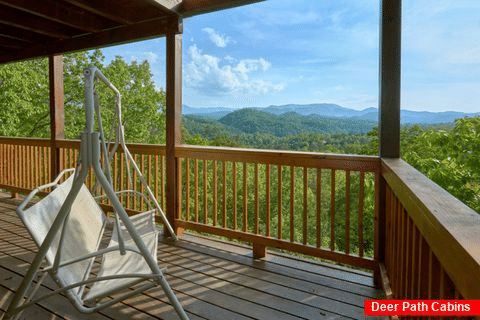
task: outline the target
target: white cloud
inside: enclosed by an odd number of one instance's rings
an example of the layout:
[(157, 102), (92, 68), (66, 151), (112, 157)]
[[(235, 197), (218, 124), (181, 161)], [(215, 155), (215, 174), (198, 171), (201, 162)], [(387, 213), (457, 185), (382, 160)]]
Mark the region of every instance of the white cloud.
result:
[(185, 71), (185, 79), (187, 86), (195, 89), (203, 94), (212, 96), (227, 95), (232, 95), (237, 96), (243, 94), (266, 94), (283, 90), (286, 85), (283, 83), (275, 84), (262, 79), (252, 79), (251, 75), (255, 73), (267, 71), (271, 67), (271, 63), (262, 58), (256, 59), (244, 59), (234, 64), (232, 57), (223, 60), (218, 57), (211, 55), (202, 53), (195, 44), (188, 48), (188, 54), (190, 61), (186, 66)]
[(219, 34), (216, 30), (211, 28), (206, 27), (201, 30), (205, 32), (209, 35), (209, 39), (218, 47), (223, 48), (227, 46), (227, 44), (235, 42), (229, 37), (224, 35)]
[(143, 62), (145, 60), (149, 60), (147, 61), (151, 64), (155, 63), (158, 59), (158, 54), (155, 53), (150, 51), (147, 51), (143, 52), (138, 52), (130, 55), (130, 62), (135, 61), (139, 62)]

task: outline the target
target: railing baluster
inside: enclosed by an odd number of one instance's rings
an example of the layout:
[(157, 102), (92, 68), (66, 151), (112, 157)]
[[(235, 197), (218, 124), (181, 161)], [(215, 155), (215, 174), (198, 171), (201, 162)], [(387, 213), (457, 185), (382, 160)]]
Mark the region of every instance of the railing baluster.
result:
[(190, 167), (190, 159), (188, 158), (185, 159), (186, 165), (186, 175), (185, 179), (186, 181), (185, 186), (186, 190), (185, 202), (186, 222), (190, 221), (190, 176), (191, 172)]
[(22, 147), (21, 145), (16, 147), (16, 164), (17, 169), (16, 172), (17, 180), (15, 185), (19, 188), (22, 184), (22, 169), (23, 165), (22, 152)]
[(322, 234), (321, 225), (322, 221), (321, 216), (322, 205), (321, 203), (322, 195), (321, 197), (322, 189), (322, 173), (320, 167), (315, 170), (317, 171), (316, 184), (316, 246), (317, 248), (321, 248), (322, 244)]
[[(126, 189), (125, 186), (125, 181), (126, 179), (124, 178), (125, 176), (126, 178), (124, 153), (120, 153), (119, 166), (120, 173), (119, 182), (119, 186), (120, 184), (119, 190), (123, 190)], [(128, 207), (127, 203), (128, 203), (129, 196), (127, 194), (123, 199), (122, 204), (127, 207)]]
[(226, 165), (227, 167), (227, 163), (226, 161), (222, 161), (222, 189), (223, 201), (222, 220), (223, 218), (222, 224), (223, 228), (227, 228), (227, 186), (226, 188), (227, 182), (227, 170)]
[(207, 160), (204, 160), (203, 163), (203, 191), (204, 195), (203, 200), (204, 207), (203, 214), (203, 222), (204, 224), (208, 224), (208, 191), (207, 187), (208, 183), (207, 170)]
[(255, 234), (259, 234), (259, 168), (258, 163), (255, 163), (254, 166), (254, 232)]
[(429, 283), (430, 299), (439, 299), (440, 297), (440, 282), (441, 266), (437, 258), (433, 252), (434, 251), (431, 251), (430, 258), (430, 278)]
[(46, 177), (45, 183), (46, 183), (52, 180), (52, 173), (54, 169), (51, 164), (51, 153), (50, 151), (51, 147), (48, 148), (48, 153), (46, 155), (48, 166), (48, 173)]
[(293, 242), (295, 241), (295, 168), (292, 166), (290, 166), (290, 241)]
[(365, 183), (365, 174), (362, 170), (360, 173), (360, 178), (359, 184), (360, 182), (359, 191), (359, 195), (358, 216), (358, 238), (359, 256), (362, 257), (364, 256), (364, 246), (363, 227), (364, 205), (364, 201), (365, 193), (364, 189)]
[(282, 166), (278, 164), (278, 213), (277, 211), (278, 217), (278, 228), (277, 226), (278, 236), (277, 234), (278, 239), (282, 239)]
[(270, 237), (270, 225), (271, 205), (270, 182), (270, 164), (266, 164), (266, 168), (265, 175), (266, 175), (265, 179), (266, 183), (266, 205), (265, 224), (266, 224), (265, 228), (266, 228), (265, 232), (267, 237)]
[[(161, 157), (160, 155), (156, 154), (154, 156), (154, 187), (153, 189), (154, 195), (158, 202), (161, 203), (159, 196), (159, 182), (160, 184), (159, 177), (159, 157)], [(163, 203), (161, 206), (163, 207)], [(182, 203), (178, 204), (181, 205), (181, 204)]]
[(45, 167), (44, 176), (44, 182), (43, 180), (42, 184), (45, 184), (51, 181), (51, 167), (50, 156), (51, 154), (49, 149), (51, 148), (47, 147), (44, 147), (44, 157), (43, 155), (44, 163), (44, 169)]
[(345, 252), (346, 254), (350, 254), (350, 183), (351, 185), (350, 176), (350, 171), (346, 170), (345, 181), (345, 232), (346, 241), (345, 246)]
[(233, 161), (232, 164), (232, 173), (233, 177), (232, 181), (233, 185), (232, 187), (233, 195), (232, 203), (233, 201), (233, 222), (232, 220), (233, 227), (232, 225), (233, 230), (237, 230), (237, 166), (235, 161)]
[(16, 171), (15, 152), (15, 147), (14, 145), (10, 145), (9, 156), (9, 163), (8, 161), (9, 167), (9, 184), (15, 186), (16, 186)]
[(218, 197), (217, 192), (218, 194), (217, 174), (217, 160), (213, 160), (213, 169), (212, 167), (213, 174), (213, 192), (213, 205), (212, 214), (213, 226), (217, 226), (217, 214), (218, 206), (217, 201), (218, 203)]
[[(113, 185), (116, 191), (117, 190), (122, 190), (121, 186), (119, 184), (119, 172), (118, 174), (119, 167), (119, 158), (118, 153), (115, 153), (113, 157)], [(121, 202), (121, 199), (120, 200)]]
[(418, 240), (419, 234), (418, 230), (415, 226), (415, 225), (412, 220), (411, 248), (413, 248), (412, 249), (410, 253), (411, 259), (411, 269), (410, 273), (411, 275), (410, 284), (410, 288), (408, 298), (410, 299), (414, 299), (417, 297), (415, 293), (416, 287), (417, 289), (418, 263)]
[(412, 261), (411, 256), (412, 252), (411, 248), (412, 242), (412, 223), (411, 218), (407, 215), (409, 214), (405, 214), (406, 216), (406, 232), (405, 255), (405, 271), (404, 294), (404, 298), (407, 299), (410, 291), (411, 275), (411, 265)]
[(307, 246), (308, 238), (308, 169), (307, 167), (303, 167), (303, 196), (304, 194), (303, 201), (303, 244)]
[[(132, 178), (133, 182), (133, 190), (138, 191), (137, 176), (137, 174), (135, 170), (133, 170)], [(137, 200), (137, 196), (134, 196), (133, 199), (132, 209), (134, 210), (138, 210), (137, 205), (138, 205)], [(138, 156), (135, 152), (133, 155), (134, 162), (137, 163), (138, 163)], [(142, 167), (141, 165), (140, 167)]]
[[(150, 190), (152, 190), (156, 184), (156, 180), (154, 180), (154, 184), (152, 186), (152, 178), (153, 174), (152, 170), (154, 169), (152, 165), (152, 157), (154, 157), (154, 155), (150, 155), (152, 154), (148, 155), (147, 156), (147, 166), (146, 170), (147, 174), (147, 185), (149, 186)], [(145, 206), (146, 209), (143, 210), (148, 210), (148, 206), (146, 204)], [(181, 192), (179, 192), (179, 197), (181, 194)], [(182, 201), (178, 202), (181, 203), (181, 202)]]
[(331, 184), (330, 189), (331, 187), (330, 204), (330, 250), (333, 251), (335, 250), (335, 206), (336, 184), (336, 170), (332, 169), (331, 172)]
[(195, 220), (194, 220), (197, 224), (199, 221), (199, 197), (198, 188), (199, 188), (198, 173), (199, 169), (198, 164), (198, 159), (195, 159), (194, 162), (194, 210)]
[(428, 291), (429, 285), (429, 267), (430, 249), (424, 238), (420, 236), (419, 241), (419, 271), (418, 292), (417, 297), (420, 299), (428, 299), (429, 295)]
[(32, 176), (33, 176), (32, 163), (32, 146), (26, 146), (27, 148), (26, 160), (28, 165), (27, 166), (26, 170), (27, 178), (27, 183), (26, 188), (31, 189), (33, 189)]
[(166, 176), (165, 161), (166, 158), (163, 154), (160, 158), (160, 195), (161, 203), (160, 203), (163, 209), (165, 206), (166, 197), (166, 193), (165, 189), (166, 187), (165, 178), (166, 180), (165, 174)]
[[(145, 155), (143, 154), (140, 155), (140, 160), (139, 167), (140, 171), (145, 174), (146, 173), (144, 169), (145, 167)], [(143, 197), (140, 197), (139, 200), (139, 208), (137, 208), (137, 210), (142, 211), (144, 210), (144, 201)], [(140, 193), (144, 193), (144, 188), (143, 183), (140, 183), (140, 181), (139, 181)]]
[(247, 181), (248, 177), (247, 170), (247, 164), (245, 161), (243, 164), (243, 215), (242, 228), (243, 232), (247, 232), (248, 228), (248, 207)]
[[(183, 186), (182, 180), (183, 174), (183, 168), (182, 166), (183, 162), (181, 158), (177, 158), (176, 163), (177, 161), (177, 169), (178, 169), (176, 173), (177, 175), (177, 183), (176, 187), (178, 191), (178, 202), (176, 212), (176, 219), (182, 219), (182, 203), (183, 199), (182, 198), (183, 194), (182, 190)], [(155, 185), (157, 185), (157, 181), (155, 179)]]

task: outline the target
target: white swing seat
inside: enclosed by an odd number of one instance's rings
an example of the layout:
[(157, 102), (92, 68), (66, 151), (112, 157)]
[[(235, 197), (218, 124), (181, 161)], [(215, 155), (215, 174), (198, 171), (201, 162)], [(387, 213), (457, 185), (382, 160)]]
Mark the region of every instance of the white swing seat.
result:
[[(61, 248), (60, 266), (57, 272), (50, 272), (56, 283), (62, 288), (81, 283), (91, 278), (90, 273), (103, 236), (107, 220), (103, 212), (84, 184), (73, 202), (67, 222), (64, 239)], [(105, 297), (120, 291), (142, 281), (151, 281), (151, 288), (157, 284), (152, 281), (152, 271), (143, 257), (140, 253), (128, 250), (123, 256), (118, 249), (118, 233), (115, 224), (107, 250), (113, 250), (102, 255), (102, 261), (97, 277), (106, 277), (113, 276), (118, 278), (93, 282), (91, 287), (86, 291), (86, 283), (66, 290), (68, 296), (80, 305), (89, 305)], [(51, 227), (72, 186), (74, 175), (71, 175), (66, 181), (60, 184), (52, 183), (35, 189), (16, 210), (36, 243), (40, 247)], [(134, 216), (130, 219), (155, 261), (157, 257), (158, 231), (154, 223), (154, 209)], [(45, 257), (49, 267), (53, 266), (59, 247), (61, 232), (58, 232)], [(52, 186), (56, 186), (54, 190), (41, 200), (27, 209), (23, 210), (28, 201), (37, 193)], [(121, 231), (124, 242), (125, 248), (137, 248), (134, 242), (121, 222)], [(130, 277), (122, 278), (121, 275), (138, 275), (138, 277)], [(78, 262), (65, 264), (74, 260)], [(59, 175), (56, 181), (61, 180)]]

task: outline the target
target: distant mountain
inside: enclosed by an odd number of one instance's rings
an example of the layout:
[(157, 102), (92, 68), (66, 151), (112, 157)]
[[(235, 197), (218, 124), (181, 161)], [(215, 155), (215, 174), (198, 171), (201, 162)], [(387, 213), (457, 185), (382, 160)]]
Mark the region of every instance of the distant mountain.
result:
[(314, 114), (331, 117), (347, 117), (360, 116), (364, 113), (362, 111), (358, 111), (340, 106), (336, 104), (329, 104), (324, 103), (320, 104), (314, 104), (302, 105), (292, 104), (277, 106), (269, 106), (260, 110), (276, 114), (282, 114), (288, 112), (295, 112), (301, 115), (307, 115)]
[(233, 108), (219, 107), (190, 107), (186, 105), (182, 105), (182, 114), (187, 115), (194, 115), (212, 118), (213, 119), (219, 119), (224, 116), (233, 111), (237, 109)]
[[(479, 116), (479, 113), (466, 113), (449, 111), (447, 112), (428, 112), (424, 111), (420, 112), (419, 111), (401, 110), (400, 115), (401, 124), (430, 124), (449, 123), (453, 122), (457, 119), (466, 117), (470, 117)], [(365, 120), (373, 120), (378, 121), (378, 109), (374, 109), (373, 111), (369, 112), (355, 118)]]
[(374, 121), (358, 119), (326, 117), (318, 115), (305, 116), (292, 111), (281, 114), (273, 114), (264, 110), (249, 108), (236, 110), (219, 119), (219, 123), (243, 133), (252, 134), (262, 133), (271, 134), (278, 137), (282, 137), (288, 135), (293, 135), (306, 132), (331, 133), (364, 133), (370, 131), (377, 123)]
[(182, 121), (189, 134), (193, 136), (198, 135), (204, 138), (211, 140), (215, 139), (218, 136), (234, 136), (239, 134), (240, 132), (230, 127), (224, 125), (218, 122), (217, 120), (199, 115), (187, 115), (183, 117)]
[[(251, 110), (256, 110), (265, 112), (276, 115), (280, 115), (293, 112), (299, 115), (305, 116), (314, 115), (335, 118), (372, 121), (378, 123), (378, 108), (369, 108), (362, 110), (356, 110), (340, 106), (336, 104), (318, 103), (320, 104), (309, 104), (305, 105), (295, 104), (290, 104), (277, 106), (273, 105), (263, 108), (248, 108)], [(435, 112), (419, 111), (401, 110), (401, 124), (429, 124), (450, 123), (459, 118), (479, 116), (480, 113), (466, 113), (449, 111), (447, 112)], [(199, 115), (219, 120), (223, 117), (233, 112), (238, 111), (238, 109), (222, 107), (200, 108), (194, 108), (183, 105), (183, 114), (188, 115)], [(267, 117), (266, 121), (272, 120)]]

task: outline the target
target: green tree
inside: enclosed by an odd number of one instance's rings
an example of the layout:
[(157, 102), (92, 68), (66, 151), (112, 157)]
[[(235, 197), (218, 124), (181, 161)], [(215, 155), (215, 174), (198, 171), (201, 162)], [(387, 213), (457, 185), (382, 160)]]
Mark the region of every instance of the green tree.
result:
[[(86, 67), (93, 65), (100, 69), (120, 91), (122, 95), (122, 114), (125, 127), (126, 139), (131, 142), (154, 143), (165, 143), (165, 95), (163, 91), (156, 88), (153, 80), (148, 61), (127, 63), (120, 57), (117, 57), (107, 65), (104, 64), (104, 57), (100, 50), (85, 52), (78, 52), (65, 55), (64, 62), (65, 110), (65, 133), (67, 138), (78, 138), (84, 127), (85, 122), (84, 101), (84, 87), (83, 72)], [(49, 109), (48, 60), (43, 58), (8, 64), (0, 66), (0, 135), (7, 136), (42, 137), (48, 137), (50, 128)], [(107, 133), (111, 125), (114, 113), (114, 102), (112, 92), (104, 86), (100, 85), (96, 87), (99, 94), (105, 130)]]
[(48, 108), (49, 104), (48, 81), (48, 64), (47, 59), (35, 59), (22, 62), (8, 64), (0, 66), (0, 135), (5, 136), (28, 136), (45, 137), (49, 136), (49, 130), (50, 122)]

